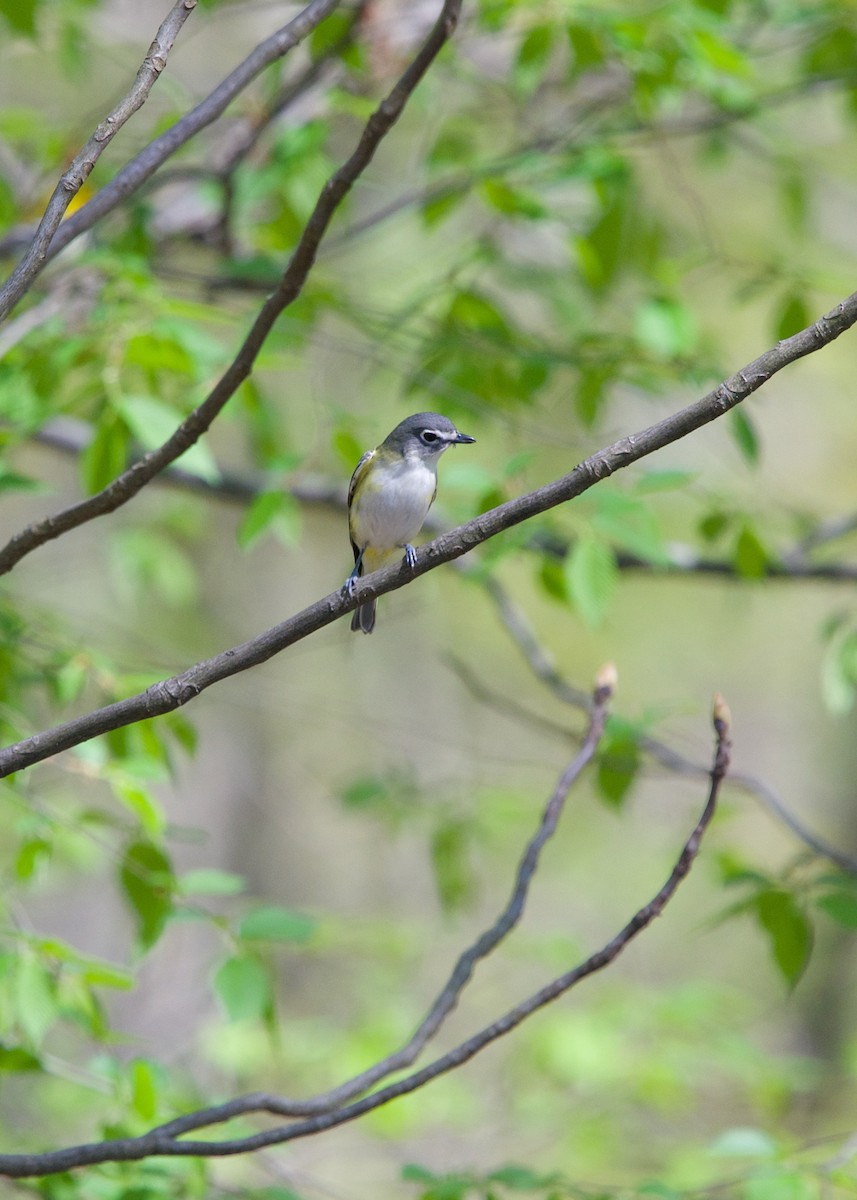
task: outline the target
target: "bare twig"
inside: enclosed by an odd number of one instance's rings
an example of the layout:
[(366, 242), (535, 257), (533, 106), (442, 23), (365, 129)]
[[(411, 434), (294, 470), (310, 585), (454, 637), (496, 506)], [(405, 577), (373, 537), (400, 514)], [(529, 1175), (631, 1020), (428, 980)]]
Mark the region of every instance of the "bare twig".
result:
[(63, 245), (68, 244), (70, 237), (59, 238), (55, 236), (67, 208), (90, 174), (102, 152), (125, 123), (143, 105), (166, 64), (168, 56), (183, 25), (196, 6), (197, 0), (177, 0), (159, 28), (129, 92), (98, 126), (57, 183), (31, 243), (23, 257), (0, 292), (0, 320), (7, 316), (48, 260)]
[(0, 751), (0, 779), (108, 731), (175, 710), (213, 684), (259, 664), (334, 621), (366, 601), (402, 587), (416, 577), (460, 557), (478, 545), (509, 529), (582, 494), (602, 479), (699, 429), (738, 405), (785, 366), (831, 342), (857, 321), (857, 292), (808, 328), (776, 345), (704, 397), (654, 425), (598, 451), (565, 476), (488, 511), (418, 549), (413, 566), (393, 564), (358, 580), (350, 593), (342, 588), (319, 600), (291, 618), (248, 641), (202, 662), (135, 695), (30, 737)]
[[(519, 649), (532, 672), (561, 702), (582, 711), (588, 711), (589, 701), (585, 693), (569, 684), (556, 667), (547, 651), (534, 635), (524, 616), (495, 577), (480, 581), (495, 605), (502, 624)], [(857, 858), (817, 835), (798, 818), (769, 784), (758, 777), (746, 772), (731, 772), (730, 785), (751, 795), (815, 854), (828, 860), (847, 873), (857, 875)], [(641, 733), (636, 739), (636, 744), (642, 752), (671, 772), (698, 778), (707, 776), (708, 768), (675, 750), (660, 740)], [(459, 663), (454, 663), (456, 672), (471, 692), (480, 692), (483, 700), (505, 711), (510, 710), (513, 704), (505, 695), (494, 696)], [(569, 735), (567, 730), (516, 705), (515, 715), (551, 733)]]
[[(326, 182), (277, 288), (265, 301), (237, 355), (202, 404), (192, 411), (165, 443), (136, 462), (102, 490), (72, 506), (31, 525), (12, 538), (0, 552), (0, 574), (5, 573), (33, 549), (94, 518), (115, 510), (137, 494), (148, 482), (184, 453), (208, 428), (252, 370), (258, 354), (277, 318), (299, 295), (314, 262), (321, 241), (340, 203), (374, 156), (379, 145), (401, 115), (407, 101), (455, 29), (462, 0), (445, 0), (438, 20), (398, 82), (367, 121), (353, 154)], [(307, 32), (308, 13), (321, 11), (321, 0), (315, 0), (287, 29), (301, 21), (300, 34)], [(324, 0), (332, 8), (333, 0)]]
[[(730, 725), (727, 707), (718, 696), (713, 713), (716, 747), (706, 805), (664, 885), (607, 944), (583, 961), (426, 1066), (358, 1100), (321, 1111), (312, 1116), (247, 1136), (219, 1141), (177, 1140), (187, 1134), (254, 1112), (290, 1116), (301, 1103), (265, 1093), (256, 1093), (180, 1117), (141, 1136), (75, 1146), (45, 1153), (0, 1155), (0, 1174), (16, 1178), (50, 1174), (96, 1163), (137, 1161), (154, 1155), (213, 1157), (242, 1154), (322, 1132), (351, 1121), (421, 1087), (460, 1066), (586, 978), (611, 964), (634, 938), (661, 914), (694, 863), (704, 834), (714, 814), (719, 790), (730, 761)], [(529, 844), (520, 863), (512, 896), (495, 923), (463, 954), (420, 1028), (432, 1032), (454, 1005), (479, 959), (489, 952), (515, 927), (542, 847), (554, 830), (568, 790), (594, 752), (613, 680), (605, 674), (596, 689), (592, 724), (584, 746), (563, 774), (545, 810), (538, 831)], [(393, 1054), (384, 1064), (388, 1075), (397, 1056)]]

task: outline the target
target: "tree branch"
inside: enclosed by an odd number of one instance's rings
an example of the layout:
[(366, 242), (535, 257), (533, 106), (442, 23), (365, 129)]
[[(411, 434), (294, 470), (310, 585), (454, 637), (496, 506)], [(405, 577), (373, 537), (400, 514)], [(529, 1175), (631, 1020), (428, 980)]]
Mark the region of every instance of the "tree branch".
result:
[[(68, 206), (89, 176), (102, 152), (130, 117), (141, 108), (166, 65), (168, 56), (184, 23), (196, 6), (197, 0), (177, 0), (159, 28), (129, 92), (117, 106), (99, 125), (57, 183), (33, 238), (25, 254), (0, 292), (0, 322), (6, 317), (50, 258), (72, 239), (67, 232), (69, 221), (61, 237), (55, 236)], [(90, 207), (87, 203), (81, 213)]]
[[(180, 425), (163, 445), (139, 459), (101, 491), (53, 515), (31, 525), (12, 538), (0, 552), (0, 574), (7, 572), (28, 552), (94, 518), (113, 511), (135, 496), (149, 481), (186, 451), (208, 428), (243, 381), (250, 375), (256, 358), (278, 316), (299, 296), (314, 261), (321, 241), (340, 203), (374, 156), (379, 145), (401, 115), (407, 101), (455, 29), (462, 0), (445, 0), (439, 17), (422, 46), (390, 92), (367, 121), (354, 153), (326, 182), (277, 288), (264, 303), (237, 355), (206, 398)], [(289, 30), (299, 22), (301, 35), (308, 31), (310, 10), (317, 15), (323, 7), (321, 0), (316, 0), (285, 29)], [(329, 10), (339, 0), (322, 0)]]
[[(176, 1140), (185, 1133), (209, 1127), (255, 1111), (290, 1116), (297, 1104), (284, 1098), (259, 1092), (180, 1117), (141, 1136), (81, 1145), (44, 1153), (0, 1155), (0, 1174), (16, 1178), (55, 1173), (95, 1163), (136, 1161), (155, 1155), (213, 1157), (241, 1154), (312, 1135), (351, 1121), (421, 1087), (461, 1065), (587, 977), (609, 966), (639, 933), (660, 915), (693, 865), (704, 834), (714, 814), (720, 787), (728, 768), (731, 744), (728, 709), (718, 696), (713, 710), (716, 744), (706, 805), (664, 885), (609, 942), (573, 969), (561, 975), (442, 1056), (417, 1071), (358, 1100), (297, 1121), (245, 1137), (215, 1141)], [(434, 1015), (439, 1016), (438, 1024), (451, 1009), (470, 978), (476, 961), (492, 950), (511, 931), (521, 914), (526, 894), (542, 848), (556, 827), (568, 790), (596, 749), (613, 683), (608, 672), (596, 686), (591, 726), (583, 747), (561, 777), (519, 865), (512, 897), (495, 922), (462, 956), (419, 1030), (435, 1031)], [(393, 1064), (397, 1056), (393, 1054), (384, 1064)], [(385, 1066), (384, 1075), (395, 1067)]]
[(444, 534), (417, 551), (414, 568), (397, 563), (358, 580), (350, 593), (341, 588), (253, 639), (204, 661), (139, 693), (0, 750), (0, 779), (113, 729), (175, 710), (193, 699), (211, 685), (261, 663), (348, 613), (365, 601), (397, 589), (442, 564), (457, 559), (476, 546), (513, 527), (578, 496), (606, 477), (703, 427), (734, 408), (787, 365), (823, 347), (857, 322), (857, 293), (853, 294), (808, 328), (777, 344), (701, 399), (652, 426), (600, 450), (558, 480), (505, 503)]
[[(534, 675), (563, 703), (582, 711), (589, 711), (589, 700), (584, 692), (572, 686), (557, 670), (549, 654), (534, 636), (525, 618), (495, 578), (490, 577), (480, 581), (495, 605), (502, 624), (517, 646)], [(730, 775), (730, 785), (751, 795), (791, 832), (794, 836), (815, 854), (828, 860), (845, 872), (857, 876), (857, 858), (817, 835), (795, 815), (772, 787), (762, 779), (751, 774), (733, 771)], [(641, 734), (635, 741), (641, 751), (670, 771), (690, 777), (702, 778), (708, 774), (708, 768), (678, 752), (659, 739)], [(451, 664), (467, 688), (484, 701), (513, 712), (516, 717), (525, 719), (554, 734), (569, 735), (565, 728), (527, 711), (504, 696), (494, 696), (456, 659)]]

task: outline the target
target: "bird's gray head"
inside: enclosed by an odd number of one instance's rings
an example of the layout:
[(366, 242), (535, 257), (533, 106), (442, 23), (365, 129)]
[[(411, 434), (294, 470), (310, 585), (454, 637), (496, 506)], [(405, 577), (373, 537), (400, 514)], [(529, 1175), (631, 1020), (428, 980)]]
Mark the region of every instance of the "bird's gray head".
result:
[(427, 458), (437, 457), (451, 445), (473, 443), (477, 439), (459, 432), (451, 420), (443, 415), (431, 412), (422, 412), (410, 416), (397, 425), (384, 441), (383, 446), (404, 456)]

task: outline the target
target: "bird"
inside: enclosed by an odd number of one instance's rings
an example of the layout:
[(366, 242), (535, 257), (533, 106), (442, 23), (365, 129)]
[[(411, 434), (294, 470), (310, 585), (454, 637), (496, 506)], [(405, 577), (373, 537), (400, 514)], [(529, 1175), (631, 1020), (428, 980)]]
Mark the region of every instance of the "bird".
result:
[[(358, 576), (373, 572), (394, 561), (403, 550), (404, 561), (412, 568), (417, 560), (411, 541), (419, 532), (437, 493), (437, 466), (441, 455), (452, 445), (475, 443), (476, 439), (460, 432), (448, 417), (432, 412), (422, 412), (411, 415), (398, 424), (379, 446), (362, 455), (351, 477), (347, 499), (349, 535), (356, 563), (344, 586), (350, 595)], [(375, 598), (363, 602), (353, 613), (350, 630), (370, 634), (375, 627)]]

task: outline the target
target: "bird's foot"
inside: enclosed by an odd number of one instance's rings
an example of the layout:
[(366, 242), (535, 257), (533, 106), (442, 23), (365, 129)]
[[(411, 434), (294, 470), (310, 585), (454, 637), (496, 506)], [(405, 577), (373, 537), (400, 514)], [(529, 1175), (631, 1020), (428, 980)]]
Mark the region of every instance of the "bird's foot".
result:
[(415, 568), (417, 559), (414, 547), (410, 544), (406, 544), (404, 548), (405, 551), (404, 560), (408, 567), (413, 570)]
[(349, 598), (353, 596), (357, 580), (357, 576), (352, 573), (345, 581), (343, 585), (343, 590)]

